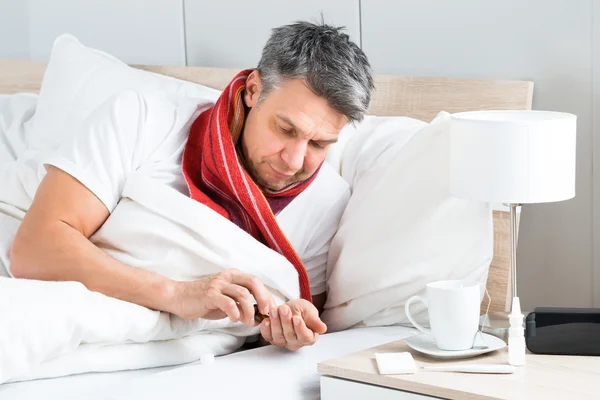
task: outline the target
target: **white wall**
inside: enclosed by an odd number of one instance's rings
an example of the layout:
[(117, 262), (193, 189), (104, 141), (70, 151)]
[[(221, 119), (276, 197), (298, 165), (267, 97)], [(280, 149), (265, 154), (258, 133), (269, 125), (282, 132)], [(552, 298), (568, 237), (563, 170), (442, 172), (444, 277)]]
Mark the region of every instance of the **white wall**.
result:
[(188, 65), (248, 68), (256, 66), (260, 58), (262, 47), (270, 35), (272, 28), (299, 20), (320, 21), (322, 14), (326, 22), (347, 27), (347, 32), (353, 40), (359, 41), (359, 0), (309, 0), (289, 2), (283, 2), (279, 0), (265, 0), (243, 1), (185, 0), (186, 32)]
[(0, 0), (0, 57), (9, 58), (14, 58), (29, 59), (29, 32), (28, 5), (27, 1), (13, 0)]
[(48, 60), (53, 41), (59, 34), (67, 32), (72, 33), (87, 45), (102, 49), (129, 63), (175, 65), (185, 65), (185, 51), (183, 5), (182, 0), (44, 0), (0, 0), (0, 57)]
[[(489, 2), (478, 0), (455, 0), (448, 2), (429, 0), (362, 0), (362, 44), (376, 72), (389, 74), (532, 80), (535, 84), (533, 108), (571, 112), (578, 116), (578, 133), (576, 198), (565, 202), (542, 205), (523, 206), (518, 251), (518, 274), (519, 294), (524, 307), (547, 306), (592, 306), (594, 294), (599, 307), (600, 283), (593, 287), (592, 196), (593, 121), (592, 94), (592, 0), (508, 0)], [(595, 24), (600, 29), (599, 11)], [(600, 271), (596, 265), (597, 276)]]
[(594, 225), (592, 235), (593, 240), (592, 244), (593, 248), (593, 277), (592, 281), (593, 293), (593, 307), (600, 307), (600, 5), (592, 0), (593, 38), (592, 49), (593, 81), (592, 114), (593, 130), (592, 140), (593, 146), (593, 191), (592, 196), (593, 202), (592, 215)]
[(183, 24), (183, 8), (181, 0), (51, 0), (30, 0), (30, 50), (32, 58), (44, 60), (49, 57), (51, 46), (55, 37), (64, 32), (70, 32), (87, 45), (103, 49), (128, 63), (176, 65), (185, 65), (184, 29)]
[(377, 73), (500, 79), (523, 79), (535, 81), (533, 108), (571, 112), (578, 115), (577, 197), (561, 203), (525, 206), (522, 215), (518, 255), (520, 296), (525, 308), (543, 305), (600, 307), (600, 254), (594, 250), (600, 248), (600, 200), (600, 181), (594, 186), (594, 176), (600, 177), (600, 140), (593, 140), (600, 132), (600, 6), (593, 0), (505, 0), (501, 1), (459, 0), (448, 2), (436, 0), (310, 0), (299, 2), (228, 0), (52, 0), (0, 0), (0, 57), (47, 59), (54, 37), (61, 32), (71, 31), (86, 44), (109, 52), (129, 63), (239, 67), (254, 67), (258, 61), (261, 49), (272, 28), (299, 19), (318, 20), (323, 12), (326, 22), (346, 26), (351, 38), (362, 45)]

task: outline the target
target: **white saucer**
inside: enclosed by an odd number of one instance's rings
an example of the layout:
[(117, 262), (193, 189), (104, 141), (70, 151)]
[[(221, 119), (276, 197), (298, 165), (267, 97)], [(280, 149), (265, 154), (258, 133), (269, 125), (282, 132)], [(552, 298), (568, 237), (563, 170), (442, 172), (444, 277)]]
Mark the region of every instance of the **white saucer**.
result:
[[(506, 344), (503, 340), (491, 335), (484, 333), (478, 333), (474, 344), (474, 348), (465, 350), (453, 351), (441, 350), (436, 345), (432, 335), (423, 333), (403, 339), (408, 346), (417, 351), (428, 355), (434, 358), (446, 359), (467, 358), (487, 353), (504, 348)], [(480, 346), (487, 346), (487, 348), (477, 348)]]

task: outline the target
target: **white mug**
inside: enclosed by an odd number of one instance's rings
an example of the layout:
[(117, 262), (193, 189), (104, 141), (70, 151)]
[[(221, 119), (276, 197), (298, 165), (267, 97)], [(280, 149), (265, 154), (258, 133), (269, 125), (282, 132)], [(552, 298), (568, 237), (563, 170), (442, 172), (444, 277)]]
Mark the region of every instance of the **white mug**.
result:
[[(426, 285), (426, 298), (419, 296), (413, 296), (405, 303), (405, 312), (410, 322), (423, 333), (432, 334), (437, 347), (442, 350), (464, 350), (472, 348), (478, 328), (480, 304), (480, 283), (457, 280), (431, 282)], [(414, 320), (409, 311), (410, 304), (418, 300), (427, 305), (431, 329), (424, 328)]]

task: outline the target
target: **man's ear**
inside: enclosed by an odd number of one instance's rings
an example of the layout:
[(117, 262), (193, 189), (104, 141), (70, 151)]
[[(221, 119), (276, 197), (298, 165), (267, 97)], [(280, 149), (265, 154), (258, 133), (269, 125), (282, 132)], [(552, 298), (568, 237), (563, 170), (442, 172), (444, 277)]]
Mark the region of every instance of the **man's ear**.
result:
[(260, 74), (258, 70), (254, 70), (248, 77), (246, 81), (246, 87), (244, 93), (244, 99), (246, 106), (251, 108), (255, 106), (258, 102), (262, 89)]

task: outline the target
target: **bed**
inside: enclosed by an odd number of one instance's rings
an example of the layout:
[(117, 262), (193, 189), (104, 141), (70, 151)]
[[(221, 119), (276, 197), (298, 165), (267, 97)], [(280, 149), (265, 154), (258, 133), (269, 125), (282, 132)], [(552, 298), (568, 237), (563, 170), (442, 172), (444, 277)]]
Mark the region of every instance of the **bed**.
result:
[[(413, 329), (401, 326), (356, 328), (323, 336), (316, 345), (293, 354), (287, 353), (271, 346), (238, 352), (218, 358), (213, 365), (203, 365), (198, 362), (177, 366), (117, 372), (83, 374), (58, 378), (9, 383), (0, 386), (0, 399), (67, 398), (161, 398), (205, 395), (207, 399), (218, 396), (225, 398), (241, 395), (247, 398), (319, 398), (317, 362), (343, 354), (408, 336), (414, 333)], [(376, 91), (368, 114), (380, 116), (406, 116), (429, 122), (442, 110), (450, 113), (473, 110), (494, 109), (531, 109), (533, 83), (525, 81), (507, 81), (446, 78), (408, 77), (375, 75)], [(499, 208), (493, 212), (493, 242), (494, 250), (486, 285), (491, 298), (490, 312), (507, 310), (510, 297), (509, 238), (509, 220), (507, 212)], [(28, 92), (35, 93), (39, 91), (46, 65), (37, 61), (0, 60), (0, 94), (5, 95)], [(136, 68), (193, 82), (221, 90), (238, 71), (232, 69), (135, 65)], [(483, 313), (488, 307), (488, 300), (484, 300), (481, 307)], [(198, 382), (199, 378), (203, 380), (202, 389)]]

